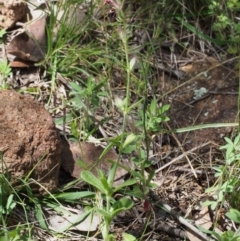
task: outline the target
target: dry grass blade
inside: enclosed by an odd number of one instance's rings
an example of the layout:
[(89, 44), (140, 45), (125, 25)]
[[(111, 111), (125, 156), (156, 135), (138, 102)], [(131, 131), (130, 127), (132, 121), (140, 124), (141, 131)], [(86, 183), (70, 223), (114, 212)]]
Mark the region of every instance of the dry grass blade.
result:
[(175, 158), (168, 163), (161, 167), (156, 170), (155, 173), (157, 173), (163, 170), (169, 166), (185, 157), (187, 156), (185, 155), (192, 153), (197, 150), (202, 148), (210, 144), (211, 144), (211, 142), (207, 142), (202, 144), (198, 146), (197, 146), (186, 152), (185, 152), (179, 156)]

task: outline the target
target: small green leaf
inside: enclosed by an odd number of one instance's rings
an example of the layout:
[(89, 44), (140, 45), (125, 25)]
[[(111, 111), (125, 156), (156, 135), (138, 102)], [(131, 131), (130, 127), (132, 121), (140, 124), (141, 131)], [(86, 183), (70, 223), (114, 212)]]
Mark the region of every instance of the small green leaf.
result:
[(102, 209), (97, 209), (96, 211), (104, 217), (108, 219), (109, 220), (113, 219), (112, 218), (112, 215), (104, 210)]
[(170, 109), (170, 105), (168, 104), (164, 105), (163, 105), (161, 109), (161, 113), (164, 113)]
[(82, 169), (85, 170), (89, 167), (87, 165), (84, 161), (80, 160), (76, 160), (77, 165)]
[(226, 213), (226, 215), (228, 218), (236, 223), (240, 223), (240, 212), (238, 210), (234, 209), (230, 209), (230, 211)]
[(46, 221), (44, 217), (44, 215), (40, 204), (36, 204), (35, 202), (35, 209), (36, 217), (38, 221), (41, 228), (45, 230), (48, 230), (48, 225), (47, 227)]
[(203, 202), (202, 205), (203, 207), (208, 206), (210, 206), (216, 203), (216, 201), (213, 201), (207, 200)]
[[(73, 82), (68, 83), (70, 84), (70, 85), (73, 89), (74, 90), (78, 93), (82, 93), (83, 90), (81, 86), (80, 85)], [(70, 95), (75, 93), (73, 92), (71, 93), (70, 94)]]
[(136, 151), (136, 145), (130, 145), (128, 146), (123, 149), (123, 153), (125, 154), (129, 154), (133, 152), (135, 149)]
[(151, 101), (150, 110), (151, 115), (155, 115), (157, 106), (157, 101), (155, 98)]
[(133, 236), (132, 235), (127, 233), (123, 233), (122, 235), (123, 237), (123, 241), (137, 241), (137, 239)]
[(224, 137), (225, 140), (228, 144), (233, 145), (233, 142), (231, 141), (232, 140), (227, 137)]
[(234, 146), (238, 145), (240, 140), (240, 135), (239, 135), (235, 137), (234, 142)]
[(123, 144), (123, 149), (134, 141), (136, 140), (137, 136), (132, 133), (129, 135), (128, 135)]
[(150, 183), (155, 174), (155, 171), (153, 170), (151, 171), (150, 172), (148, 178), (146, 184), (147, 182), (147, 185)]
[(102, 184), (104, 188), (105, 192), (103, 192), (107, 195), (111, 195), (111, 188), (105, 176), (102, 176), (100, 179), (100, 181)]
[(127, 210), (133, 207), (134, 203), (131, 199), (123, 197), (123, 198), (120, 199), (113, 204), (111, 208), (112, 217), (116, 216), (119, 212)]
[(63, 200), (68, 202), (75, 201), (76, 201), (82, 198), (87, 198), (94, 197), (95, 193), (94, 192), (86, 191), (81, 191), (79, 192), (70, 192), (54, 194), (54, 197), (59, 200)]
[(12, 193), (8, 198), (6, 206), (6, 214), (10, 214), (11, 212), (15, 207), (16, 206), (16, 202), (13, 200), (14, 196)]
[(86, 182), (91, 185), (95, 187), (101, 192), (106, 194), (106, 191), (103, 184), (100, 181), (94, 174), (89, 171), (86, 170), (81, 172), (81, 178)]
[(132, 71), (136, 62), (136, 57), (135, 56), (130, 60), (129, 67), (130, 71)]
[(117, 163), (113, 163), (108, 174), (108, 183), (110, 183), (114, 182), (115, 176), (116, 175), (114, 175), (117, 168)]
[(1, 29), (0, 32), (0, 38), (2, 38), (6, 33), (6, 29)]
[(122, 188), (136, 184), (137, 180), (136, 182), (136, 179), (128, 179), (128, 180), (124, 182), (118, 186), (113, 190), (114, 193), (122, 189)]

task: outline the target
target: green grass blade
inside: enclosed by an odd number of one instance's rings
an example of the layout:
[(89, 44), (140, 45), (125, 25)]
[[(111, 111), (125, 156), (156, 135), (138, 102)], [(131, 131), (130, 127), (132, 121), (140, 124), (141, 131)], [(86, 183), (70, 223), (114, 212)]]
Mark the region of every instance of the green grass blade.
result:
[(196, 35), (204, 40), (214, 43), (218, 45), (231, 44), (235, 43), (235, 44), (238, 42), (230, 40), (225, 41), (214, 39), (204, 34), (195, 28), (195, 27), (183, 20), (183, 18), (179, 17), (176, 16), (176, 19), (184, 26), (190, 31)]
[(177, 133), (182, 133), (192, 131), (204, 129), (209, 128), (218, 128), (231, 127), (235, 127), (239, 126), (239, 123), (212, 123), (208, 124), (204, 124), (195, 126), (191, 126), (177, 129), (174, 131)]

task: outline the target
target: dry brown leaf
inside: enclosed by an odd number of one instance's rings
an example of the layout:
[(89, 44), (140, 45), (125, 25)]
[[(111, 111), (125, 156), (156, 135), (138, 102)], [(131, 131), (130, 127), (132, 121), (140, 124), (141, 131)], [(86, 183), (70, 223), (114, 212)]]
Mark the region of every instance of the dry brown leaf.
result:
[[(202, 209), (198, 214), (194, 216), (195, 224), (204, 228), (205, 229), (209, 230), (211, 228), (212, 224), (211, 218), (208, 209), (208, 207), (202, 207)], [(197, 238), (195, 235), (188, 231), (187, 230), (187, 235), (190, 241), (201, 241), (201, 239)]]
[[(95, 146), (95, 143), (83, 142), (79, 143), (75, 142), (73, 143), (69, 143), (65, 140), (63, 140), (62, 164), (62, 167), (74, 177), (79, 178), (82, 171), (86, 169), (88, 170), (92, 170), (95, 175), (97, 174), (97, 169), (101, 169), (106, 175), (111, 168), (112, 162), (116, 162), (118, 157), (117, 153), (112, 149), (107, 152), (101, 159), (99, 159), (100, 155), (104, 152), (104, 148), (100, 146)], [(126, 174), (127, 172), (125, 169), (118, 167), (115, 177), (115, 180), (120, 178)], [(125, 167), (130, 167), (127, 160), (122, 163)], [(85, 167), (81, 167), (77, 161), (84, 163)], [(122, 182), (115, 182), (115, 186), (116, 185)]]
[(71, 210), (69, 210), (63, 214), (59, 215), (58, 214), (52, 215), (51, 214), (48, 218), (49, 228), (57, 232), (65, 232), (66, 230), (70, 230), (87, 231), (85, 232), (92, 231), (96, 231), (101, 222), (101, 218), (99, 214), (95, 213), (92, 215), (87, 216), (82, 222), (78, 223), (79, 217), (85, 213), (86, 211), (83, 209), (75, 209), (71, 208)]
[(45, 30), (46, 22), (46, 18), (45, 14), (43, 14), (41, 10), (36, 10), (39, 11), (40, 16), (34, 20), (30, 22), (25, 25), (25, 32), (22, 33), (13, 38), (7, 48), (7, 53), (15, 56), (19, 59), (30, 61), (37, 62), (43, 59), (45, 55), (46, 51), (46, 37)]
[(212, 223), (211, 219), (208, 209), (208, 207), (206, 206), (201, 208), (203, 209), (194, 217), (195, 223), (198, 226), (200, 226), (208, 230), (210, 227), (211, 229)]

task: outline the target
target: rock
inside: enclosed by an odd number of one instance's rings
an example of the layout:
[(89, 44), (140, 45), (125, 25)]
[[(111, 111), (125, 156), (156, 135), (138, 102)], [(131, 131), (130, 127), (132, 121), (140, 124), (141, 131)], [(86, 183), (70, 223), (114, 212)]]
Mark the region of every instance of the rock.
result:
[[(110, 149), (109, 151), (105, 153), (101, 159), (99, 159), (104, 150), (104, 148), (100, 146), (96, 146), (94, 143), (86, 142), (79, 142), (81, 143), (73, 142), (68, 142), (63, 137), (62, 165), (63, 169), (71, 174), (72, 177), (79, 178), (82, 171), (85, 170), (92, 170), (95, 175), (97, 175), (97, 171), (98, 169), (102, 170), (107, 175), (113, 162), (117, 162), (118, 156), (114, 149)], [(118, 167), (116, 172), (114, 185), (120, 184), (123, 180), (120, 178), (128, 172), (125, 169)], [(128, 160), (120, 160), (120, 164), (127, 168), (131, 168), (131, 164), (129, 164)]]
[(1, 4), (0, 13), (0, 30), (1, 28), (5, 28), (7, 29), (13, 27), (16, 22), (20, 20), (26, 16), (28, 10), (26, 1), (21, 0), (0, 0), (0, 6)]
[[(62, 149), (61, 140), (50, 115), (38, 101), (33, 99), (31, 96), (23, 95), (11, 90), (0, 90), (0, 152), (3, 153), (3, 164), (0, 165), (0, 172), (8, 172), (12, 178), (23, 178), (30, 173), (32, 174), (29, 176), (38, 182), (50, 192), (54, 191), (58, 184), (58, 179), (60, 164), (60, 157)], [(34, 184), (32, 187), (34, 192), (45, 193), (44, 189), (39, 186)]]

